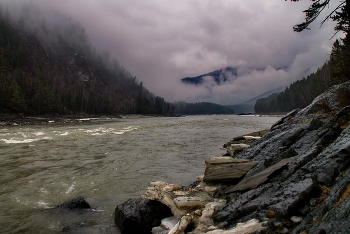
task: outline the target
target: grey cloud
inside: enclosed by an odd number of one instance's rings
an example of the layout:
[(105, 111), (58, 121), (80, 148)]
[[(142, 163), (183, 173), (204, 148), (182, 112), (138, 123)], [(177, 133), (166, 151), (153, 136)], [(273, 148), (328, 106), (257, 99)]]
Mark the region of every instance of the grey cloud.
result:
[[(303, 1), (296, 3), (280, 0), (193, 0), (189, 1), (181, 0), (98, 0), (49, 0), (31, 0), (46, 11), (55, 10), (61, 12), (78, 21), (84, 26), (92, 44), (102, 50), (106, 50), (155, 94), (163, 97), (170, 101), (213, 101), (218, 103), (231, 104), (250, 98), (254, 95), (258, 95), (276, 87), (286, 85), (299, 78), (301, 73), (307, 69), (314, 71), (327, 60), (332, 43), (329, 39), (333, 34), (334, 23), (328, 22), (319, 30), (319, 21), (312, 24), (312, 30), (300, 33), (293, 32), (292, 27), (304, 19), (303, 11), (309, 6), (310, 1)], [(227, 66), (237, 66), (261, 68), (268, 67), (265, 71), (244, 76), (224, 86), (217, 86), (210, 84), (212, 88), (199, 87), (195, 88), (183, 85), (179, 80), (184, 77), (201, 75)], [(10, 4), (20, 4), (25, 1), (13, 0)], [(269, 66), (276, 68), (287, 68), (286, 71), (270, 69)], [(10, 1), (1, 0), (6, 4)]]

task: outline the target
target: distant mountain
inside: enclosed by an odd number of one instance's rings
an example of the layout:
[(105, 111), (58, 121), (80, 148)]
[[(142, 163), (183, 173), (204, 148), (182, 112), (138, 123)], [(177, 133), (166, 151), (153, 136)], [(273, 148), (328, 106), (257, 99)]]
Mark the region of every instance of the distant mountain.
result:
[(274, 93), (278, 93), (283, 91), (286, 88), (284, 87), (280, 87), (280, 88), (268, 91), (258, 96), (248, 100), (241, 103), (239, 104), (250, 104), (255, 105), (255, 104), (257, 100), (262, 98), (267, 97), (272, 94)]
[[(213, 90), (225, 90), (228, 96), (233, 94), (228, 91), (231, 87), (237, 91), (236, 98), (238, 94), (240, 100), (243, 97), (252, 97), (250, 93), (243, 92), (244, 87), (240, 88), (239, 85), (242, 85), (243, 81), (246, 77), (251, 80), (245, 85), (249, 84), (256, 87), (257, 83), (252, 82), (251, 77), (253, 76), (257, 77), (261, 74), (264, 75), (264, 72), (271, 72), (281, 70), (286, 70), (288, 67), (280, 68), (275, 68), (269, 67), (263, 68), (241, 67), (236, 66), (234, 67), (230, 66), (225, 68), (194, 77), (187, 77), (180, 80), (185, 84), (192, 85), (195, 87), (203, 86), (204, 88), (208, 90), (208, 96), (207, 100), (211, 100), (210, 99), (209, 95), (213, 95), (219, 96), (223, 93), (214, 93)], [(255, 113), (254, 108), (255, 102), (259, 99), (266, 97), (273, 93), (283, 91), (283, 87), (276, 89), (268, 91), (258, 96), (252, 98), (244, 102), (233, 105), (225, 105), (233, 109), (234, 109), (235, 113)], [(215, 86), (227, 86), (227, 88), (221, 89), (215, 89)], [(237, 103), (237, 100), (232, 100), (231, 103)], [(241, 80), (237, 84), (235, 83), (237, 79)]]
[[(266, 69), (264, 68), (254, 68), (232, 67), (230, 66), (225, 68), (217, 70), (201, 75), (194, 77), (190, 77), (182, 78), (181, 81), (186, 84), (196, 85), (200, 85), (209, 80), (215, 82), (217, 86), (218, 85), (222, 85), (226, 82), (231, 81), (231, 82), (240, 77), (248, 74), (254, 71), (263, 71)], [(275, 70), (279, 70), (283, 68), (279, 68)]]
[(267, 97), (274, 93), (278, 93), (283, 91), (284, 89), (282, 86), (281, 88), (275, 89), (264, 93), (258, 96), (243, 102), (238, 104), (233, 105), (229, 105), (227, 106), (233, 109), (234, 109), (236, 114), (242, 114), (255, 113), (254, 107), (257, 100), (263, 98)]
[(218, 85), (220, 85), (225, 82), (229, 80), (233, 77), (237, 77), (237, 74), (238, 68), (232, 67), (228, 67), (218, 70), (216, 70), (212, 72), (198, 76), (194, 77), (188, 77), (181, 79), (182, 82), (188, 84), (199, 85), (203, 83), (205, 79), (205, 77), (211, 77), (212, 80)]

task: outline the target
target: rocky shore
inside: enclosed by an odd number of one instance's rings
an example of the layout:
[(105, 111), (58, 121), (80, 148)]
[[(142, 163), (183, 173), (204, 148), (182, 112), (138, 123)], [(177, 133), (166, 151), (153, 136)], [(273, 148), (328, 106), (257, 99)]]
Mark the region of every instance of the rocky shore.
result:
[(237, 233), (291, 233), (295, 234), (338, 233), (350, 233), (350, 125), (350, 82), (332, 87), (315, 99), (312, 104), (301, 110), (296, 110), (288, 114), (271, 127), (267, 133), (256, 133), (236, 138), (225, 144), (228, 153), (222, 157), (213, 158), (206, 161), (206, 170), (196, 183), (191, 186), (174, 185), (159, 181), (150, 183), (145, 194), (140, 199), (131, 199), (117, 207), (115, 213), (116, 225), (125, 233), (169, 233), (173, 234), (190, 233), (230, 234)]

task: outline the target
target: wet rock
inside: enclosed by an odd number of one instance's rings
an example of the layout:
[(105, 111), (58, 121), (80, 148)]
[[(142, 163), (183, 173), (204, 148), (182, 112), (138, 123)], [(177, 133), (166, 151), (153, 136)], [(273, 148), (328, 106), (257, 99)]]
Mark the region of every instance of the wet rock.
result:
[(75, 209), (87, 209), (91, 208), (89, 204), (87, 203), (83, 197), (79, 196), (80, 197), (75, 198), (60, 205), (56, 206), (58, 208)]
[(345, 82), (345, 83), (339, 85), (335, 85), (329, 88), (328, 90), (317, 97), (316, 97), (310, 105), (299, 112), (298, 114), (303, 115), (307, 115), (317, 113), (326, 113), (337, 112), (342, 108), (350, 104), (350, 99), (348, 98), (350, 91), (350, 87), (349, 82)]
[(303, 219), (303, 218), (296, 216), (292, 216), (291, 219), (292, 222), (296, 223), (300, 223)]
[[(186, 232), (192, 231), (193, 230), (192, 225), (197, 220), (200, 215), (201, 212), (199, 210), (194, 212), (188, 213), (188, 214), (181, 217), (179, 221), (168, 233), (169, 234), (183, 234)], [(192, 230), (189, 230), (190, 229)]]
[(216, 157), (206, 161), (206, 167), (203, 180), (205, 182), (226, 182), (235, 181), (243, 176), (252, 168), (259, 163), (250, 160), (240, 159), (236, 159), (229, 157)]
[[(282, 222), (287, 231), (295, 234), (315, 232), (319, 230), (324, 230), (328, 233), (346, 233), (350, 231), (349, 210), (344, 207), (350, 207), (350, 181), (348, 176), (350, 165), (350, 99), (342, 98), (350, 96), (350, 82), (332, 87), (329, 91), (316, 98), (312, 104), (303, 110), (296, 110), (288, 114), (273, 126), (270, 132), (266, 133), (262, 138), (253, 142), (250, 147), (234, 155), (238, 159), (247, 159), (260, 162), (249, 171), (237, 185), (230, 186), (225, 190), (226, 198), (230, 199), (225, 207), (214, 215), (214, 220), (218, 223), (224, 222), (229, 223), (229, 228), (240, 222), (244, 222), (251, 218), (258, 218), (262, 220), (273, 217), (278, 222)], [(285, 226), (290, 217), (303, 215), (303, 221), (288, 221), (291, 225)], [(277, 232), (277, 227), (270, 226), (271, 232)]]
[(348, 233), (350, 229), (350, 223), (349, 219), (350, 211), (349, 209), (350, 205), (350, 170), (347, 170), (337, 181), (333, 187), (325, 201), (317, 207), (310, 212), (304, 219), (297, 228), (293, 230), (292, 234), (297, 234), (303, 231), (310, 233), (316, 233), (320, 230), (323, 230), (327, 233)]
[(179, 218), (173, 216), (171, 217), (166, 218), (162, 220), (161, 221), (161, 225), (157, 227), (152, 228), (152, 233), (155, 234), (168, 234), (171, 229), (179, 222)]
[(273, 130), (277, 128), (279, 126), (286, 123), (288, 121), (292, 118), (296, 116), (296, 114), (301, 110), (299, 109), (295, 109), (288, 113), (278, 121), (274, 124), (272, 125), (271, 130)]
[[(226, 200), (222, 199), (217, 199), (211, 196), (200, 186), (193, 188), (171, 184), (164, 182), (158, 181), (156, 182), (151, 182), (146, 192), (142, 197), (145, 198), (159, 201), (168, 206), (171, 210), (176, 218), (179, 220), (174, 227), (169, 230), (169, 234), (179, 234), (189, 230), (192, 230), (202, 232), (210, 229), (214, 229), (218, 226), (214, 224), (213, 215), (226, 204)], [(161, 230), (166, 230), (165, 225), (162, 225), (161, 229), (156, 228), (155, 232), (164, 232)]]
[(310, 206), (315, 207), (317, 203), (317, 200), (315, 198), (311, 198), (309, 202)]
[(327, 234), (325, 230), (323, 229), (319, 230), (318, 230), (312, 233), (313, 234)]
[(280, 234), (289, 233), (289, 230), (287, 228), (281, 227), (283, 228), (277, 229), (277, 233), (282, 233)]
[(329, 164), (319, 168), (315, 171), (315, 177), (319, 184), (327, 186), (331, 186), (334, 182), (336, 178), (339, 174), (339, 170), (337, 169), (335, 165)]
[(165, 227), (164, 228), (169, 230), (173, 228), (179, 220), (179, 219), (174, 216), (166, 218), (161, 221), (161, 226)]
[(134, 233), (143, 234), (150, 234), (153, 227), (160, 225), (162, 219), (173, 215), (168, 207), (160, 202), (142, 198), (135, 199), (130, 199), (124, 203), (116, 207), (115, 212), (115, 222), (117, 226), (121, 229), (124, 234), (136, 234)]
[(219, 224), (215, 226), (213, 218), (213, 215), (219, 210), (226, 204), (226, 201), (224, 200), (218, 200), (220, 201), (207, 203), (205, 207), (202, 211), (201, 216), (200, 216), (195, 224), (197, 232), (198, 231), (209, 231), (207, 230), (218, 228), (216, 227), (222, 225), (220, 224)]
[(246, 136), (242, 136), (247, 140), (257, 140), (262, 138), (260, 136), (256, 136), (244, 135)]
[(310, 178), (304, 180), (297, 183), (291, 184), (287, 187), (283, 189), (283, 195), (286, 199), (269, 207), (274, 210), (279, 216), (283, 218), (287, 216), (291, 216), (294, 213), (300, 208), (307, 204), (311, 197), (320, 193), (320, 189), (317, 184), (315, 184)]
[(237, 191), (243, 191), (251, 189), (256, 187), (266, 181), (270, 175), (284, 166), (295, 159), (297, 157), (292, 157), (290, 158), (284, 159), (282, 160), (278, 163), (270, 167), (269, 167), (261, 172), (256, 174), (253, 176), (243, 180), (238, 184), (233, 187), (229, 188), (224, 192), (229, 193)]
[(177, 217), (181, 217), (198, 209), (203, 209), (208, 202), (218, 201), (215, 199), (202, 189), (196, 188), (193, 189), (188, 187), (173, 184), (169, 184), (165, 182), (159, 181), (150, 183), (145, 194), (141, 197), (148, 199), (159, 201), (169, 207), (174, 215)]
[(255, 141), (260, 139), (262, 139), (260, 138), (270, 130), (261, 130), (263, 131), (259, 131), (251, 133), (248, 135), (239, 136), (234, 138), (230, 141), (226, 143), (225, 143), (223, 147), (226, 148), (227, 151), (226, 155), (229, 156), (233, 157), (235, 155), (239, 152), (247, 148)]
[(227, 152), (230, 156), (234, 156), (237, 151), (242, 151), (242, 150), (247, 148), (251, 145), (241, 143), (239, 144), (231, 144), (226, 147), (227, 151)]
[(254, 233), (259, 232), (267, 228), (266, 223), (267, 222), (260, 223), (259, 220), (255, 219), (253, 219), (243, 223), (239, 223), (233, 228), (229, 230), (216, 230), (207, 232), (207, 234), (229, 234), (248, 233)]

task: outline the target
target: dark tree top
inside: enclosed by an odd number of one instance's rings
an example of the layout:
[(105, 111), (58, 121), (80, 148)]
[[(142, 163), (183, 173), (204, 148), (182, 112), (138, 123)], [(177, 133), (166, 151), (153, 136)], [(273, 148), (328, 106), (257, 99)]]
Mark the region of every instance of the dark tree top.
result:
[[(324, 22), (330, 19), (337, 22), (337, 24), (334, 28), (336, 32), (342, 31), (346, 33), (349, 31), (350, 13), (350, 0), (344, 0), (340, 1), (336, 0), (338, 1), (338, 5), (333, 9), (331, 13), (327, 15), (321, 23), (321, 27)], [(306, 29), (310, 29), (309, 26), (320, 14), (329, 4), (332, 0), (309, 0), (313, 2), (307, 10), (303, 11), (306, 16), (304, 22), (298, 24), (293, 27), (294, 31), (300, 32)], [(290, 0), (296, 2), (301, 0)]]

